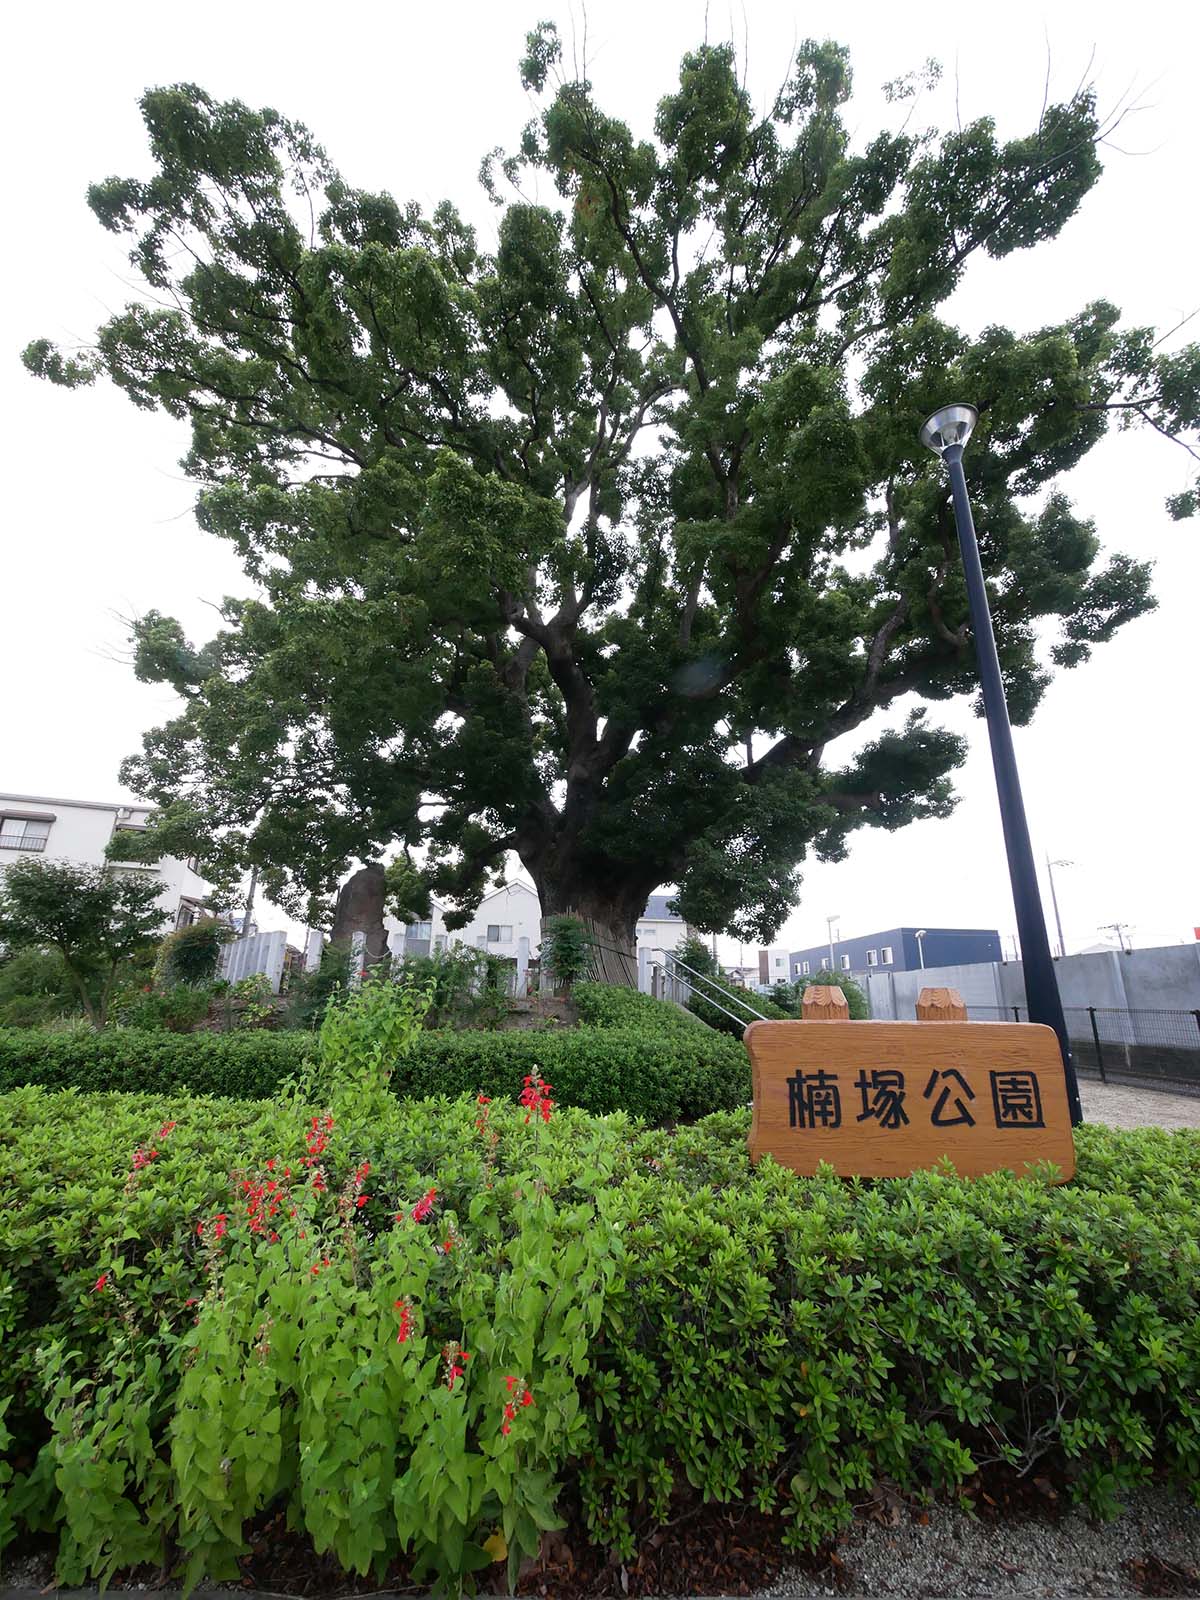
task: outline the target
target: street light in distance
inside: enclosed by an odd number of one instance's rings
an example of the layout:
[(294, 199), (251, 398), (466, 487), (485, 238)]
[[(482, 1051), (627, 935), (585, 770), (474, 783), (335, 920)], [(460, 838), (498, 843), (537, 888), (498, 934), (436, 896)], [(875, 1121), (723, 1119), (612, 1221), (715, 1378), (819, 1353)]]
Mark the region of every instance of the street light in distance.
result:
[(918, 946), (920, 968), (924, 970), (925, 966), (925, 962), (923, 946), (923, 940), (926, 935), (927, 930), (923, 928), (915, 931), (915, 936)]

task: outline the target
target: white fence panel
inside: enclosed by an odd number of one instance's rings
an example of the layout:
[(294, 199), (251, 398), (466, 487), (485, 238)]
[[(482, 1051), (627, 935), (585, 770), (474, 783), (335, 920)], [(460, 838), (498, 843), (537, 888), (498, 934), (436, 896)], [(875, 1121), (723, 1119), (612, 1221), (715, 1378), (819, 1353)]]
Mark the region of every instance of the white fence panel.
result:
[(233, 941), (222, 948), (221, 975), (232, 983), (258, 973), (263, 973), (268, 977), (273, 992), (278, 993), (281, 986), (287, 940), (287, 932), (281, 931), (258, 934)]

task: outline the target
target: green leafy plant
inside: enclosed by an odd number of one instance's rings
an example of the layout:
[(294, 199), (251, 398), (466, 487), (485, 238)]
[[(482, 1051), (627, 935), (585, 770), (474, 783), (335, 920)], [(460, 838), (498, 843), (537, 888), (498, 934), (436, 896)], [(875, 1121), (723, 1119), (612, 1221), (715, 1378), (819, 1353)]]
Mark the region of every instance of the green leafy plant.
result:
[(851, 1020), (869, 1020), (871, 1012), (868, 997), (855, 979), (848, 973), (834, 973), (824, 968), (810, 976), (802, 976), (793, 982), (779, 981), (772, 986), (769, 997), (772, 1003), (787, 1015), (800, 1017), (805, 990), (811, 986), (840, 988), (846, 1000)]
[(82, 1014), (78, 993), (60, 953), (56, 950), (29, 947), (0, 956), (0, 1027), (30, 1027), (53, 1020)]
[(174, 1033), (189, 1034), (208, 1016), (214, 993), (212, 984), (199, 987), (185, 983), (174, 983), (161, 988), (145, 987), (128, 991), (113, 1008), (115, 1016), (122, 1026), (142, 1030), (162, 1029)]
[(212, 983), (217, 977), (222, 949), (233, 936), (233, 929), (213, 918), (203, 918), (187, 926), (178, 928), (166, 936), (160, 944), (155, 970), (156, 980), (162, 985), (187, 984), (199, 987)]
[(592, 955), (583, 924), (576, 917), (561, 915), (545, 919), (542, 932), (541, 959), (542, 968), (549, 976), (560, 994), (570, 994), (574, 984), (588, 973), (592, 966)]
[(337, 993), (348, 986), (350, 969), (350, 953), (331, 944), (322, 946), (318, 967), (313, 972), (305, 972), (294, 979), (289, 992), (289, 1002), (287, 1010), (287, 1026), (299, 1029), (319, 1029), (328, 1006)]

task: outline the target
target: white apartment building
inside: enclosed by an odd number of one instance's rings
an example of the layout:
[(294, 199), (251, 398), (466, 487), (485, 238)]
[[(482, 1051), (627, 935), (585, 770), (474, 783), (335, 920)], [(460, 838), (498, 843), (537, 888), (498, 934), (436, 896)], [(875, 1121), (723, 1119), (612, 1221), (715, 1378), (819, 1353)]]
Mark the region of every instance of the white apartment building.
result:
[(71, 800), (52, 797), (0, 793), (0, 871), (11, 861), (34, 854), (91, 866), (113, 865), (120, 870), (136, 871), (161, 881), (160, 905), (174, 927), (188, 925), (199, 915), (210, 886), (196, 872), (196, 861), (167, 857), (154, 864), (109, 862), (104, 851), (114, 835), (144, 831), (152, 807), (138, 805)]

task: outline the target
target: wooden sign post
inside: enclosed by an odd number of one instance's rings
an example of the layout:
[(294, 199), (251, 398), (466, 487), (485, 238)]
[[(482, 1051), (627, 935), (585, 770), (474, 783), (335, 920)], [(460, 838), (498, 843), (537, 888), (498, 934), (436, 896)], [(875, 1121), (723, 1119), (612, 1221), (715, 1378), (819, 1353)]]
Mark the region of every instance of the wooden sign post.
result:
[(949, 1159), (961, 1176), (976, 1176), (999, 1170), (1023, 1171), (1034, 1162), (1053, 1161), (1065, 1182), (1075, 1173), (1075, 1159), (1063, 1064), (1057, 1038), (1051, 1028), (1031, 1024), (946, 1021), (933, 1028), (925, 1022), (754, 1022), (744, 1036), (752, 1060), (754, 1105), (749, 1147), (753, 1161), (765, 1153), (797, 1172), (812, 1175), (823, 1161), (845, 1176), (900, 1177)]

